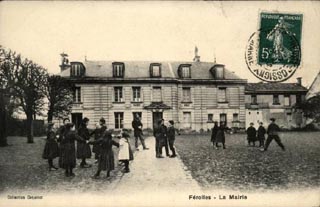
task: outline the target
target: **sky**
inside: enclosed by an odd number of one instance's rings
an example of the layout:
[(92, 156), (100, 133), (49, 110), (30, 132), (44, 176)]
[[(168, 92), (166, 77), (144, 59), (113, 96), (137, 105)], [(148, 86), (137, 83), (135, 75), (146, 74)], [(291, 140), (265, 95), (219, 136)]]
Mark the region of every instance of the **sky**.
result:
[(260, 82), (248, 69), (244, 57), (246, 46), (251, 35), (259, 29), (259, 14), (264, 11), (286, 13), (303, 14), (302, 33), (302, 63), (294, 75), (288, 82), (296, 82), (296, 77), (301, 77), (304, 85), (309, 87), (320, 68), (320, 27), (318, 26), (320, 14), (320, 2), (292, 2), (288, 1), (256, 2), (126, 2), (77, 1), (24, 2), (18, 1), (11, 2), (1, 1), (0, 6), (0, 44), (7, 48), (20, 52), (22, 56), (32, 60), (48, 69), (51, 74), (59, 73), (60, 53), (64, 52), (68, 54), (70, 61), (84, 61), (85, 57), (89, 60), (110, 60), (123, 61), (128, 60), (169, 61), (192, 61), (194, 54), (194, 49), (197, 45), (202, 61), (216, 61), (250, 82)]

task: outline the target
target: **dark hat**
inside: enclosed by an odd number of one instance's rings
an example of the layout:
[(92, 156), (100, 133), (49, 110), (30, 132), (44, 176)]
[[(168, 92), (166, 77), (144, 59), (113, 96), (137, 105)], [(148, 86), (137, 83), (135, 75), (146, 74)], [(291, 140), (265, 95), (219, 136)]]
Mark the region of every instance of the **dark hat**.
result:
[(251, 121), (250, 125), (254, 125), (253, 121), (252, 123)]
[(172, 120), (171, 120), (168, 122), (172, 125), (174, 125), (174, 121)]
[(106, 122), (104, 118), (102, 116), (99, 121), (103, 123), (105, 123)]
[(82, 122), (85, 123), (89, 121), (90, 120), (86, 117), (84, 118), (83, 118)]
[(269, 120), (274, 122), (275, 120), (275, 118), (269, 118), (271, 119)]
[(122, 132), (122, 137), (129, 138), (131, 136), (126, 132)]

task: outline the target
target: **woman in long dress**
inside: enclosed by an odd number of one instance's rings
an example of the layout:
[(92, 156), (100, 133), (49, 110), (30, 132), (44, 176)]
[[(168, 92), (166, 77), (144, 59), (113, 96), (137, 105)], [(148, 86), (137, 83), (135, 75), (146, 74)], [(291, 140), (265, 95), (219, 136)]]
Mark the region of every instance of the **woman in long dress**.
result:
[(107, 171), (107, 177), (111, 176), (110, 175), (110, 172), (115, 169), (114, 162), (114, 156), (112, 148), (113, 145), (119, 147), (119, 144), (116, 142), (112, 140), (112, 133), (106, 130), (102, 133), (102, 137), (100, 139), (93, 141), (89, 142), (90, 144), (94, 144), (94, 145), (98, 144), (100, 147), (100, 154), (98, 162), (98, 169), (95, 175), (94, 174), (94, 178), (99, 178), (101, 171)]
[(65, 130), (62, 141), (60, 142), (63, 144), (64, 148), (61, 159), (61, 165), (65, 170), (65, 174), (67, 177), (76, 175), (73, 172), (73, 168), (75, 168), (76, 164), (76, 158), (75, 139), (79, 142), (86, 143), (86, 140), (76, 134), (74, 128), (74, 124), (70, 123), (69, 123), (65, 126)]
[(48, 160), (49, 167), (49, 171), (53, 170), (57, 170), (58, 168), (53, 165), (53, 159), (56, 159), (54, 158), (59, 157), (59, 147), (56, 138), (56, 134), (53, 129), (54, 124), (53, 123), (49, 123), (48, 126), (47, 134), (47, 138), (46, 142), (42, 156), (43, 158)]

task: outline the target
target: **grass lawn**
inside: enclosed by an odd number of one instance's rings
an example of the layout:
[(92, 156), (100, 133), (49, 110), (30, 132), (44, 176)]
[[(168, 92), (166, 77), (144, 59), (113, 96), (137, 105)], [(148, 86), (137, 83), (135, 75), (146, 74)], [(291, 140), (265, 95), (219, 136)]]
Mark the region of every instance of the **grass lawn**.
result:
[(197, 180), (204, 189), (209, 189), (224, 188), (238, 190), (295, 189), (320, 187), (320, 132), (288, 132), (280, 134), (282, 141), (286, 148), (286, 151), (282, 151), (275, 141), (272, 141), (267, 152), (260, 152), (259, 147), (247, 147), (246, 134), (236, 134), (230, 135), (226, 134), (226, 145), (227, 149), (223, 150), (221, 146), (218, 150), (213, 149), (210, 139), (210, 135), (181, 135), (176, 137), (176, 148), (183, 162), (191, 172), (192, 176)]
[[(116, 169), (111, 172), (111, 178), (105, 179), (106, 172), (102, 170), (101, 178), (97, 180), (92, 178), (97, 169), (97, 164), (94, 164), (94, 153), (92, 159), (88, 159), (88, 163), (92, 163), (92, 167), (84, 169), (79, 168), (80, 160), (77, 160), (77, 165), (73, 172), (77, 175), (73, 178), (65, 177), (63, 168), (56, 171), (48, 171), (48, 167), (47, 160), (42, 159), (42, 153), (45, 143), (47, 137), (34, 137), (35, 144), (26, 144), (27, 138), (25, 137), (8, 137), (8, 142), (11, 146), (0, 148), (0, 192), (16, 193), (33, 191), (58, 192), (63, 192), (67, 191), (72, 192), (98, 192), (107, 189), (110, 184), (117, 178), (123, 175), (122, 171), (123, 167), (117, 165), (117, 161), (118, 149), (114, 146), (114, 150)], [(134, 138), (130, 139), (132, 148), (134, 151)], [(54, 165), (58, 167), (58, 157), (54, 161)]]

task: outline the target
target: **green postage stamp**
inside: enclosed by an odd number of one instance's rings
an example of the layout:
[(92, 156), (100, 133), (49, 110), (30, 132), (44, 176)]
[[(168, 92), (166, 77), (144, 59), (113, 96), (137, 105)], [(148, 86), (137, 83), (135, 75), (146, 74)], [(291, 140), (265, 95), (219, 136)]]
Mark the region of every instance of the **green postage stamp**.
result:
[(299, 66), (301, 61), (301, 49), (302, 21), (303, 17), (302, 14), (267, 13), (267, 12), (260, 13), (260, 29), (250, 37), (246, 50), (245, 56), (247, 65), (250, 71), (259, 79), (269, 82), (281, 82), (290, 78)]

